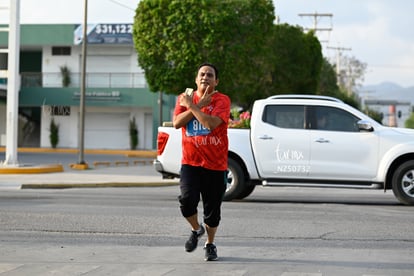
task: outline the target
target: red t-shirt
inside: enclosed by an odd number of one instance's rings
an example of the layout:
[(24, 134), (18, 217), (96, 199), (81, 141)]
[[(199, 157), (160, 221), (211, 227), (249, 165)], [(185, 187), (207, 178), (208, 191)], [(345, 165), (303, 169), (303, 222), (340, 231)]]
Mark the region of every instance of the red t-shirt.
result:
[[(182, 164), (185, 164), (195, 166), (200, 166), (207, 169), (216, 170), (227, 170), (228, 149), (228, 138), (227, 134), (228, 122), (230, 114), (230, 97), (219, 92), (213, 95), (211, 103), (207, 106), (202, 108), (201, 111), (210, 115), (216, 116), (221, 118), (223, 122), (217, 127), (211, 131), (202, 126), (200, 122), (194, 117), (186, 126), (182, 127)], [(174, 112), (174, 115), (180, 114), (188, 109), (180, 105), (178, 97)], [(196, 104), (200, 100), (196, 92), (194, 92), (193, 101)]]

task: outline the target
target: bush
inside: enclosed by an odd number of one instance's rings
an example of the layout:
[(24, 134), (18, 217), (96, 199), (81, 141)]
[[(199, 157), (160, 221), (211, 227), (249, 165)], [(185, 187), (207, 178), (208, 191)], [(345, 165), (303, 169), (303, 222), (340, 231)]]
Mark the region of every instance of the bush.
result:
[(130, 149), (134, 150), (137, 148), (138, 144), (138, 130), (136, 124), (135, 117), (133, 117), (130, 121), (129, 125), (130, 143)]
[(59, 141), (59, 125), (56, 124), (54, 120), (54, 118), (53, 117), (50, 123), (50, 136), (49, 134), (50, 141), (52, 148), (56, 148)]
[(405, 122), (405, 127), (408, 128), (414, 129), (414, 112), (412, 112), (410, 116)]
[(67, 87), (71, 84), (71, 80), (70, 76), (71, 72), (69, 68), (66, 66), (61, 66), (60, 69), (62, 77), (62, 85), (63, 87)]

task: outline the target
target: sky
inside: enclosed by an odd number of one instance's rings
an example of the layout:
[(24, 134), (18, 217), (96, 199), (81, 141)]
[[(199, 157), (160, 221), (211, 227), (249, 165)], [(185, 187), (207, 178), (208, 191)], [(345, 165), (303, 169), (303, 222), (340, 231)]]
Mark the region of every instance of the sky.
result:
[[(414, 10), (414, 0), (346, 0), (273, 0), (275, 11), (280, 23), (286, 23), (305, 28), (332, 29), (328, 31), (317, 31), (317, 35), (322, 45), (324, 56), (334, 64), (341, 57), (352, 57), (367, 65), (363, 85), (375, 85), (385, 82), (392, 82), (403, 87), (414, 87), (414, 27), (414, 18), (411, 14)], [(20, 24), (33, 24), (37, 23), (51, 24), (82, 23), (84, 18), (84, 0), (20, 0)], [(88, 0), (88, 23), (132, 23), (134, 14), (139, 0)], [(0, 9), (0, 24), (8, 23), (9, 14), (5, 11)], [(10, 0), (0, 0), (0, 6), (8, 5)]]

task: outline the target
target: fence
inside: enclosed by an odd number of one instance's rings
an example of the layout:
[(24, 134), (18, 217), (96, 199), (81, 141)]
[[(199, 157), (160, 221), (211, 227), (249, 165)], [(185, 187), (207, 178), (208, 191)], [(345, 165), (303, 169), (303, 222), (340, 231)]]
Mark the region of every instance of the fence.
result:
[[(85, 76), (85, 83), (86, 87), (113, 88), (146, 88), (147, 84), (144, 73), (87, 73)], [(69, 81), (68, 85), (64, 85), (61, 73), (29, 73), (21, 73), (21, 87), (79, 87), (81, 82), (81, 73), (71, 73), (69, 76)]]

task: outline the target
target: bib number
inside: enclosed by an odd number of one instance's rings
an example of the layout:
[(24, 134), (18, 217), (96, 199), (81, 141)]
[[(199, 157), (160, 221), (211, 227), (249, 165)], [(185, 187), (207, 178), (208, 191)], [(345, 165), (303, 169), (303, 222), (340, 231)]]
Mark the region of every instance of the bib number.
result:
[(187, 123), (186, 128), (186, 135), (189, 136), (204, 136), (209, 134), (210, 132), (210, 130), (203, 126), (197, 119), (193, 118)]

